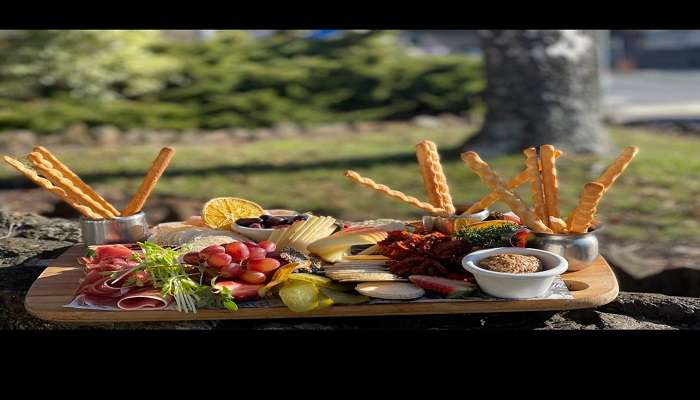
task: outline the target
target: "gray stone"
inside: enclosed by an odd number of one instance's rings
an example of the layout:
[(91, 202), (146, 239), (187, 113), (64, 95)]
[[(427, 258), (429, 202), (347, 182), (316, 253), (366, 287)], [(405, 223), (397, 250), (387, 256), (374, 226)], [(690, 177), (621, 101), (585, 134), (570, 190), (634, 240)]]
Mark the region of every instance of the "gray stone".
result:
[(425, 115), (420, 115), (413, 118), (411, 122), (415, 125), (420, 128), (433, 129), (441, 127), (443, 125), (440, 119), (433, 116)]
[(90, 134), (97, 144), (109, 146), (117, 144), (121, 142), (122, 133), (117, 127), (110, 125), (105, 125), (96, 127), (90, 130)]
[(36, 145), (37, 141), (36, 134), (30, 131), (22, 130), (13, 130), (11, 131), (6, 131), (0, 132), (0, 149), (3, 149), (5, 152), (14, 154), (23, 153), (30, 151), (32, 147)]
[(68, 126), (61, 134), (62, 142), (68, 144), (91, 144), (93, 140), (91, 136), (87, 125), (83, 123), (75, 123)]

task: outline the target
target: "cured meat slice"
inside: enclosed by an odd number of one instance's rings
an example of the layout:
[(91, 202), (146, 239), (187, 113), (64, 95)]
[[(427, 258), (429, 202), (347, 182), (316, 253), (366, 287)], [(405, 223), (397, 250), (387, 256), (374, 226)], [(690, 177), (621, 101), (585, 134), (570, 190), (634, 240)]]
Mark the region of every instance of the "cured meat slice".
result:
[(95, 296), (87, 294), (81, 294), (77, 299), (78, 303), (87, 306), (114, 307), (117, 307), (118, 298), (98, 296)]
[(117, 303), (117, 307), (123, 310), (160, 310), (166, 308), (173, 299), (169, 296), (165, 298), (161, 295), (160, 290), (151, 287), (149, 288), (145, 288), (133, 291), (122, 297)]

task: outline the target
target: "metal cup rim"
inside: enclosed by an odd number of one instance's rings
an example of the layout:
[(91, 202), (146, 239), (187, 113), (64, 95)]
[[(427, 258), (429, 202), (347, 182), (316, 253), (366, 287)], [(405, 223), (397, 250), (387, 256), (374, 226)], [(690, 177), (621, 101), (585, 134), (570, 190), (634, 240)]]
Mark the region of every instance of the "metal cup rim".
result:
[(571, 238), (582, 237), (592, 235), (603, 230), (605, 226), (603, 223), (598, 222), (598, 223), (594, 225), (592, 230), (584, 233), (567, 233), (569, 234), (559, 233), (532, 232), (535, 236), (546, 237)]
[(94, 219), (83, 216), (81, 218), (82, 221), (88, 223), (95, 223), (115, 221), (127, 221), (137, 219), (146, 215), (144, 211), (138, 211), (140, 212), (127, 216), (118, 216), (113, 218), (109, 218)]

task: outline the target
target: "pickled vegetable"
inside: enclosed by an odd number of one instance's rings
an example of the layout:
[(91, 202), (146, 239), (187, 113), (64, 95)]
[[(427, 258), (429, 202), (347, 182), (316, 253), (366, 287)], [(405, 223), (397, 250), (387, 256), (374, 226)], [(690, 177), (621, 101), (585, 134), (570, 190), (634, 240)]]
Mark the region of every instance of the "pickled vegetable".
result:
[(291, 311), (298, 312), (306, 312), (311, 311), (319, 307), (319, 290), (314, 284), (302, 281), (297, 281), (293, 282), (286, 282), (283, 287), (279, 289), (279, 295), (282, 301)]
[(321, 286), (325, 286), (331, 284), (332, 280), (328, 278), (322, 276), (306, 273), (295, 273), (289, 277), (290, 280), (301, 281), (309, 282)]
[(363, 295), (350, 293), (346, 293), (336, 290), (328, 288), (322, 287), (318, 289), (322, 292), (321, 293), (331, 299), (333, 304), (345, 305), (349, 305), (360, 304), (369, 301), (369, 297)]

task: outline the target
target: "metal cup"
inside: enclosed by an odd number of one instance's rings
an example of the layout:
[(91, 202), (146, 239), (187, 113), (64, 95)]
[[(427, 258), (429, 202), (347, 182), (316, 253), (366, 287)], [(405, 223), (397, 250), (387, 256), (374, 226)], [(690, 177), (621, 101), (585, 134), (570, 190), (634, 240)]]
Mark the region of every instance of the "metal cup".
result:
[(148, 234), (148, 225), (145, 214), (142, 210), (141, 212), (125, 217), (117, 217), (110, 219), (99, 219), (99, 220), (83, 218), (81, 221), (81, 226), (83, 241), (88, 245), (93, 245), (119, 243), (133, 243), (145, 240)]
[(552, 234), (536, 232), (532, 232), (528, 235), (527, 246), (528, 247), (549, 251), (564, 257), (569, 263), (568, 271), (576, 271), (581, 270), (589, 266), (596, 260), (599, 255), (599, 245), (598, 240), (595, 234), (603, 228), (600, 224), (592, 230), (586, 233), (578, 234)]

